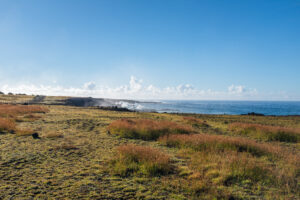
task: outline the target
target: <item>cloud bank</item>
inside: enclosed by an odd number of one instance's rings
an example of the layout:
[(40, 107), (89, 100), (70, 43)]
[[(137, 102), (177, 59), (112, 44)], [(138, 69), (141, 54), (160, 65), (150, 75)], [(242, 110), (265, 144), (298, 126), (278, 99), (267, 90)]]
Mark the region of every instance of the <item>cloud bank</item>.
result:
[(144, 85), (143, 81), (133, 76), (131, 76), (128, 84), (115, 87), (99, 86), (94, 82), (87, 82), (81, 87), (76, 88), (74, 87), (65, 87), (57, 85), (45, 85), (23, 84), (14, 86), (4, 85), (0, 86), (0, 91), (6, 93), (10, 92), (15, 93), (22, 93), (39, 95), (64, 96), (73, 96), (90, 97), (107, 98), (130, 99), (144, 99), (153, 100), (166, 99), (173, 100), (171, 99), (182, 100), (258, 100), (262, 97), (257, 90), (240, 85), (230, 85), (225, 91), (216, 91), (211, 89), (203, 90), (196, 88), (189, 84), (183, 84), (176, 86), (170, 86), (162, 88), (152, 85)]

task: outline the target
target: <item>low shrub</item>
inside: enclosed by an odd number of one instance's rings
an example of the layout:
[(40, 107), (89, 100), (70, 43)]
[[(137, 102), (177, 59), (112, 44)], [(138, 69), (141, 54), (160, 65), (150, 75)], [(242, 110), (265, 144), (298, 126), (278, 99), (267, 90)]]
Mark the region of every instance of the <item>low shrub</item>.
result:
[(155, 140), (161, 136), (171, 134), (187, 134), (193, 131), (191, 127), (187, 125), (181, 125), (174, 122), (166, 121), (156, 121), (148, 119), (123, 119), (112, 122), (108, 127), (108, 131), (112, 134), (118, 135), (121, 137), (135, 139), (151, 140)]
[(244, 123), (233, 123), (229, 125), (229, 130), (239, 133), (241, 135), (248, 135), (256, 138), (265, 140), (270, 141), (290, 142), (292, 143), (300, 141), (300, 130), (298, 129), (287, 128), (276, 126), (271, 126), (258, 124)]
[(118, 175), (123, 176), (128, 176), (131, 174), (136, 173), (145, 175), (150, 176), (156, 176), (165, 175), (171, 173), (173, 170), (170, 157), (166, 154), (157, 149), (150, 147), (138, 146), (131, 144), (127, 145), (122, 145), (117, 148), (117, 154), (115, 158), (112, 162), (113, 166), (113, 172)]

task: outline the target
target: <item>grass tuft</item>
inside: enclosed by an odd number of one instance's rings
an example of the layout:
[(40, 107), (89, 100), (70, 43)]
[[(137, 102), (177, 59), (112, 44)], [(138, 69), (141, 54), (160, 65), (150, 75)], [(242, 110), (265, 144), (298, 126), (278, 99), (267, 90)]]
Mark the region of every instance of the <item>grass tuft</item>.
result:
[(207, 123), (208, 122), (202, 120), (195, 117), (192, 117), (186, 116), (182, 118), (187, 122), (187, 123), (192, 125), (193, 127), (200, 128), (207, 128), (211, 126)]
[(16, 128), (16, 125), (14, 121), (10, 119), (2, 118), (0, 116), (0, 133), (3, 132), (11, 132), (11, 133), (15, 132)]
[(166, 121), (156, 121), (148, 119), (122, 119), (113, 122), (109, 125), (108, 130), (109, 130), (111, 134), (119, 135), (120, 137), (127, 138), (136, 139), (151, 140), (155, 140), (161, 136), (171, 134), (187, 134), (193, 131), (193, 130), (190, 126), (186, 125), (181, 125), (174, 122)]
[(17, 136), (30, 136), (35, 132), (29, 129), (23, 129), (21, 130), (17, 130), (16, 133)]
[(203, 151), (208, 152), (217, 151), (221, 152), (227, 150), (239, 152), (247, 152), (255, 156), (261, 156), (265, 154), (274, 153), (278, 152), (279, 147), (275, 147), (267, 144), (261, 144), (249, 139), (244, 138), (240, 137), (241, 138), (235, 137), (231, 137), (220, 135), (198, 134), (193, 134), (189, 135), (174, 135), (164, 136), (159, 139), (161, 142), (170, 147), (191, 148), (197, 151)]
[(124, 177), (128, 176), (131, 174), (136, 173), (145, 175), (150, 176), (158, 176), (163, 175), (170, 174), (173, 170), (170, 157), (166, 154), (157, 149), (150, 147), (138, 146), (131, 144), (127, 145), (122, 145), (117, 148), (117, 154), (115, 158), (112, 163), (113, 163), (113, 171), (114, 173)]
[(34, 113), (45, 113), (50, 111), (45, 107), (33, 105), (20, 105), (4, 104), (0, 104), (0, 116), (5, 117), (13, 117), (13, 118), (19, 115), (22, 115)]
[(229, 130), (236, 132), (241, 135), (245, 135), (254, 137), (258, 139), (261, 139), (269, 141), (275, 141), (286, 142), (295, 143), (300, 141), (300, 129), (284, 128), (285, 127), (275, 126), (263, 125), (259, 124), (243, 123), (233, 123), (229, 125)]

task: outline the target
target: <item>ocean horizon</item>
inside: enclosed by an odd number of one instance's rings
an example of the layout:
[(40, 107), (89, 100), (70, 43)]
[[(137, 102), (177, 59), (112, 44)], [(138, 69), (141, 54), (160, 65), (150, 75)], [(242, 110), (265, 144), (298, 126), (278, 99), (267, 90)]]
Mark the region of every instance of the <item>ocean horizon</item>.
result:
[(278, 116), (291, 115), (300, 115), (300, 101), (257, 101), (235, 100), (156, 100), (152, 101), (145, 101), (132, 103), (124, 102), (120, 103), (121, 106), (133, 110), (150, 112), (169, 113), (184, 113), (207, 114), (221, 114), (236, 115), (247, 114), (252, 112), (267, 115), (274, 115)]

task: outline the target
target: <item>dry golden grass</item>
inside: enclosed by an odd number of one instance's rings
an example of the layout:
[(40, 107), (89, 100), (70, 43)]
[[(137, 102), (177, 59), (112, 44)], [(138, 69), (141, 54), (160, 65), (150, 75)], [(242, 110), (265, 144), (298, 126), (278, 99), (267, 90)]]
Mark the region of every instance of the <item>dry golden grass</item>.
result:
[(148, 119), (122, 119), (113, 122), (108, 126), (108, 130), (109, 130), (111, 134), (115, 134), (125, 138), (131, 138), (147, 140), (154, 140), (158, 138), (163, 135), (172, 134), (187, 134), (193, 132), (193, 130), (190, 126), (186, 125), (181, 125), (174, 122), (168, 121), (156, 121)]
[(32, 113), (45, 113), (50, 111), (47, 108), (39, 106), (30, 105), (20, 105), (4, 104), (0, 104), (0, 132), (4, 132), (4, 131), (8, 132), (15, 133), (19, 136), (26, 136), (30, 135), (34, 132), (30, 130), (24, 130), (16, 128), (16, 123), (14, 122), (18, 122), (25, 121), (19, 118), (19, 117), (25, 114), (24, 118), (30, 121), (33, 121), (40, 118), (40, 116), (33, 115)]
[(233, 123), (229, 125), (229, 130), (237, 132), (243, 135), (248, 135), (253, 136), (257, 138), (264, 139), (271, 141), (293, 142), (298, 142), (300, 139), (300, 129), (294, 128), (288, 128), (277, 126), (273, 126), (257, 124), (245, 123)]
[[(193, 173), (187, 178), (194, 180), (196, 185), (203, 185), (205, 182), (206, 189), (213, 190), (221, 185), (228, 186), (243, 183), (248, 181), (250, 185), (268, 185), (279, 188), (284, 192), (289, 192), (296, 193), (299, 189), (298, 181), (299, 177), (300, 155), (277, 145), (265, 143), (259, 143), (253, 140), (239, 137), (231, 137), (220, 135), (196, 134), (190, 135), (174, 135), (164, 136), (159, 139), (161, 142), (170, 147), (177, 147), (181, 149), (181, 156), (189, 158), (189, 166)], [(195, 190), (200, 189), (196, 187)]]
[(60, 150), (75, 150), (79, 148), (73, 144), (74, 143), (69, 141), (65, 141), (59, 145), (58, 145), (53, 149)]
[(19, 115), (29, 114), (34, 113), (45, 113), (50, 111), (46, 108), (41, 106), (31, 105), (18, 105), (4, 104), (0, 104), (0, 116), (5, 117), (15, 117)]
[(117, 148), (117, 154), (115, 159), (113, 163), (114, 167), (114, 172), (122, 176), (127, 176), (133, 173), (139, 173), (152, 176), (167, 174), (172, 172), (172, 168), (171, 161), (170, 157), (166, 154), (157, 149), (151, 147), (143, 146), (139, 146), (130, 144), (128, 145), (122, 145)]
[(182, 135), (174, 135), (164, 136), (158, 139), (159, 141), (171, 147), (181, 147), (192, 148), (198, 151), (218, 151), (231, 150), (239, 152), (248, 152), (256, 156), (260, 156), (266, 154), (274, 154), (279, 155), (282, 151), (280, 147), (275, 145), (259, 143), (253, 140), (240, 137), (232, 137), (221, 135), (199, 134), (194, 134), (188, 135), (184, 134)]
[(16, 132), (16, 135), (19, 136), (30, 136), (35, 132), (29, 129), (23, 129), (19, 130), (19, 128)]
[(207, 122), (197, 118), (196, 117), (184, 116), (183, 119), (189, 124), (194, 125), (192, 126), (203, 127), (209, 127), (209, 124)]
[(16, 125), (14, 121), (10, 119), (0, 117), (0, 132), (14, 132), (16, 129)]
[(28, 114), (23, 117), (29, 119), (33, 121), (34, 120), (40, 119), (42, 117), (37, 115), (32, 114)]
[(64, 136), (62, 133), (58, 132), (47, 132), (47, 133), (43, 135), (43, 137), (48, 138), (63, 138)]

